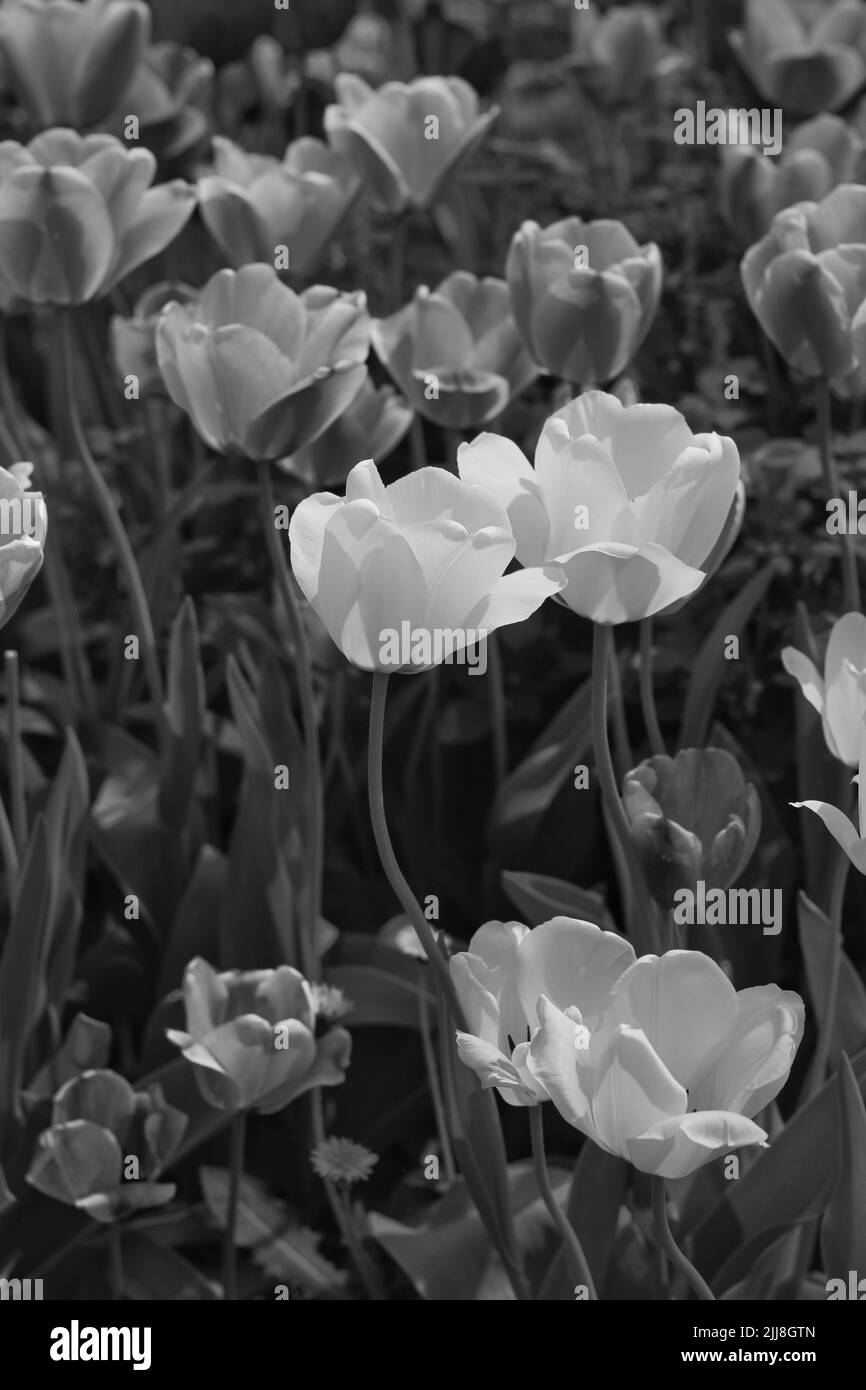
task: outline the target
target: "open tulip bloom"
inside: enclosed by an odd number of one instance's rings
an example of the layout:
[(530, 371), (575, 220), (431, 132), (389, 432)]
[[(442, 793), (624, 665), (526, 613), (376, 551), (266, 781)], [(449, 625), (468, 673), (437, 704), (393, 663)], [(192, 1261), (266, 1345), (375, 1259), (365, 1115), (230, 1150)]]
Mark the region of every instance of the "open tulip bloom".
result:
[(538, 375), (538, 369), (526, 351), (513, 319), (508, 287), (505, 281), (490, 277), (479, 279), (465, 271), (454, 271), (432, 292), (425, 286), (419, 287), (410, 303), (388, 318), (373, 322), (372, 340), (375, 351), (415, 410), (435, 423), (456, 428), (478, 427), (501, 412), (508, 403)]
[(165, 308), (156, 329), (156, 356), (170, 396), (191, 418), (200, 435), (213, 450), (256, 460), (271, 460), (289, 455), (318, 437), (335, 420), (364, 384), (369, 346), (369, 324), (364, 293), (345, 294), (326, 286), (313, 286), (299, 295), (281, 282), (273, 266), (255, 263), (236, 272), (225, 269), (211, 278), (194, 304), (171, 303)]
[(554, 563), (563, 569), (568, 582), (558, 598), (575, 612), (605, 625), (634, 621), (656, 614), (693, 593), (702, 583), (713, 552), (729, 521), (738, 488), (741, 461), (732, 439), (714, 433), (693, 435), (680, 413), (668, 405), (638, 404), (625, 408), (616, 396), (589, 390), (547, 419), (536, 448), (534, 470), (519, 448), (509, 439), (488, 432), (459, 447), (458, 464), (461, 479), (488, 491), (506, 509), (516, 538), (518, 559), (525, 567)]
[(374, 202), (395, 213), (411, 206), (430, 207), (446, 180), (476, 151), (499, 112), (496, 107), (482, 114), (477, 92), (460, 77), (422, 76), (407, 84), (391, 81), (374, 90), (357, 74), (341, 73), (335, 79), (337, 102), (326, 109), (324, 121), (327, 140), (359, 170)]
[(785, 670), (797, 680), (804, 696), (821, 716), (825, 741), (831, 754), (849, 767), (857, 768), (860, 756), (861, 729), (866, 712), (866, 618), (858, 612), (850, 612), (838, 619), (832, 628), (826, 650), (823, 676), (819, 673), (811, 659), (793, 647), (784, 647), (781, 657)]
[(111, 135), (94, 134), (83, 137), (68, 129), (48, 129), (24, 146), (12, 141), (0, 142), (0, 292), (7, 303), (78, 305), (108, 293), (128, 273), (164, 249), (188, 221), (195, 204), (195, 191), (180, 179), (151, 188), (157, 161), (147, 149), (129, 147)]
[(351, 1057), (351, 1038), (344, 1028), (332, 1027), (320, 1037), (316, 1036), (317, 1005), (314, 993), (299, 972), (285, 965), (271, 970), (216, 972), (207, 962), (197, 957), (186, 968), (183, 984), (187, 1031), (167, 1030), (167, 1035), (193, 1067), (203, 1096), (213, 1107), (235, 1111), (251, 1109), (271, 1115), (314, 1087), (342, 1084)]
[(866, 7), (854, 0), (832, 0), (817, 7), (819, 12), (811, 25), (802, 18), (802, 10), (788, 0), (747, 0), (744, 31), (730, 34), (731, 45), (761, 95), (770, 103), (804, 115), (841, 108), (866, 82)]
[(361, 669), (388, 674), (426, 671), (503, 626), (524, 620), (565, 582), (557, 567), (531, 567), (506, 576), (504, 572), (515, 555), (515, 541), (505, 509), (489, 490), (461, 481), (444, 469), (425, 467), (385, 487), (371, 459), (355, 466), (347, 478), (345, 499), (321, 492), (300, 502), (290, 521), (291, 564), (299, 586), (344, 656)]

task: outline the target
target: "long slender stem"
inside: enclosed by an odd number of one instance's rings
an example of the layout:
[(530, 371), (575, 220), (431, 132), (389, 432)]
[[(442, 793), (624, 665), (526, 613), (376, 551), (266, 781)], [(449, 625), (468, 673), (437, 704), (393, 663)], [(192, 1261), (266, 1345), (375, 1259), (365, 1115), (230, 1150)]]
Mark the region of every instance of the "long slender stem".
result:
[(608, 704), (613, 728), (616, 771), (621, 779), (634, 763), (625, 717), (620, 668), (617, 655), (614, 631), (612, 626), (609, 630), (609, 643), (610, 649), (608, 670), (609, 686)]
[(653, 622), (652, 617), (641, 620), (640, 627), (639, 680), (642, 711), (652, 755), (664, 755), (666, 751), (662, 731), (658, 720), (654, 694), (652, 666), (653, 648), (652, 644)]
[(19, 860), (23, 857), (28, 841), (28, 830), (21, 727), (20, 692), (20, 677), (17, 651), (7, 650), (4, 655), (7, 707), (9, 770), (13, 836)]
[(123, 1299), (124, 1277), (121, 1228), (117, 1221), (112, 1221), (109, 1226), (108, 1239), (110, 1259), (112, 1295), (115, 1301), (119, 1301)]
[(316, 979), (318, 972), (315, 941), (321, 910), (324, 829), (323, 798), (318, 727), (310, 650), (283, 546), (275, 528), (273, 483), (270, 464), (261, 460), (258, 464), (259, 496), (262, 525), (271, 565), (286, 618), (296, 658), (295, 666), (300, 704), (306, 763), (306, 780), (309, 799), (309, 851), (308, 914), (306, 928), (300, 935), (300, 951), (303, 973), (310, 979)]
[(113, 542), (119, 563), (125, 577), (137, 625), (156, 722), (161, 734), (165, 728), (163, 682), (157, 653), (155, 634), (144, 588), (134, 553), (111, 492), (91, 452), (82, 424), (78, 408), (73, 366), (74, 356), (73, 324), (69, 312), (62, 311), (57, 315), (63, 366), (63, 380), (69, 424), (76, 449), (87, 474), (98, 507)]
[[(831, 399), (829, 383), (823, 379), (818, 383), (817, 392), (818, 424), (819, 443), (825, 486), (830, 498), (840, 498), (840, 484), (832, 447)], [(845, 529), (841, 535), (843, 588), (846, 612), (860, 611), (859, 580), (853, 538)]]
[(652, 1178), (652, 1206), (654, 1225), (658, 1243), (676, 1269), (681, 1273), (701, 1301), (716, 1301), (715, 1296), (702, 1277), (678, 1247), (670, 1230), (667, 1214), (665, 1179), (655, 1175)]
[(429, 1004), (424, 981), (418, 994), (419, 1028), (440, 1148), (445, 1169), (446, 1180), (451, 1183), (457, 1175), (451, 1146), (431, 1031)]
[(842, 914), (850, 864), (847, 854), (838, 850), (831, 887), (829, 914), (831, 933), (831, 949), (830, 966), (822, 1022), (804, 1099), (811, 1097), (823, 1084), (833, 1039), (838, 1000), (843, 949), (842, 926)]
[(415, 930), (448, 1003), (452, 1018), (458, 1028), (466, 1031), (466, 1019), (447, 967), (438, 949), (433, 932), (397, 862), (387, 824), (384, 805), (383, 765), (384, 719), (389, 677), (385, 673), (375, 672), (372, 681), (368, 753), (368, 781), (370, 814), (378, 853), (388, 881)]
[[(593, 742), (596, 770), (600, 785), (602, 800), (625, 862), (629, 869), (639, 900), (643, 895), (643, 875), (636, 858), (629, 825), (617, 786), (609, 745), (607, 722), (607, 688), (611, 639), (609, 626), (596, 623), (594, 627), (593, 640), (591, 716)], [(644, 918), (636, 912), (628, 930), (653, 937), (654, 932), (651, 926), (644, 930)], [(645, 922), (651, 923), (648, 915)], [(650, 942), (651, 951), (655, 943)]]
[(230, 1135), (230, 1177), (225, 1229), (223, 1235), (223, 1299), (229, 1301), (237, 1301), (236, 1246), (235, 1242), (240, 1185), (243, 1172), (247, 1111), (239, 1109), (232, 1118)]
[(572, 1276), (577, 1283), (586, 1286), (590, 1300), (597, 1300), (597, 1294), (591, 1272), (578, 1236), (557, 1202), (551, 1185), (546, 1163), (543, 1132), (543, 1105), (539, 1104), (528, 1108), (533, 1161), (540, 1192), (545, 1205), (555, 1224), (563, 1243), (572, 1268)]
[(349, 1191), (339, 1185), (335, 1185), (338, 1199), (343, 1213), (341, 1228), (342, 1234), (368, 1298), (375, 1301), (385, 1301), (385, 1295), (376, 1270), (364, 1249), (363, 1236), (359, 1230)]
[(7, 893), (10, 904), (14, 907), (17, 900), (19, 881), (19, 858), (14, 836), (2, 798), (0, 796), (0, 857), (3, 863), (6, 880)]
[(489, 691), (492, 734), (495, 786), (497, 793), (506, 778), (508, 766), (508, 745), (507, 708), (505, 696), (504, 676), (498, 635), (495, 631), (486, 637), (489, 671)]

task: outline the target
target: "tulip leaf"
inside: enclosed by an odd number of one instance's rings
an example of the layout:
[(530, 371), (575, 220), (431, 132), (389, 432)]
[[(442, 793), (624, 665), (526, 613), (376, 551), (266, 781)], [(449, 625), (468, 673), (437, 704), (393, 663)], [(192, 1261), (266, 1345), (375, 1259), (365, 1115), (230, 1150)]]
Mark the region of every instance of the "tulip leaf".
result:
[(225, 891), (227, 875), (227, 861), (212, 845), (204, 844), (201, 849), (192, 874), (177, 908), (162, 959), (158, 992), (162, 995), (181, 986), (184, 968), (193, 957), (200, 955), (209, 960), (216, 955), (218, 914)]
[(174, 1250), (153, 1240), (135, 1230), (123, 1233), (123, 1291), (126, 1297), (134, 1301), (210, 1301), (219, 1298), (218, 1287), (203, 1275), (195, 1266)]
[[(814, 1016), (820, 1028), (824, 1029), (826, 1005), (833, 950), (833, 931), (829, 918), (801, 891), (798, 897), (798, 918), (799, 938)], [(866, 989), (847, 955), (843, 949), (840, 960), (837, 1001), (829, 1060), (835, 1065), (842, 1050), (852, 1055), (866, 1045)]]
[(72, 980), (81, 919), (87, 846), (89, 834), (89, 789), (86, 765), (76, 734), (70, 728), (66, 734), (64, 752), (45, 807), (46, 828), (51, 877), (51, 892), (49, 932), (47, 944), (47, 992), (50, 1002), (60, 1005)]
[[(235, 1245), (248, 1250), (257, 1264), (276, 1279), (299, 1286), (309, 1293), (318, 1294), (340, 1287), (345, 1283), (345, 1273), (329, 1262), (318, 1250), (319, 1238), (315, 1233), (299, 1225), (287, 1206), (269, 1194), (262, 1183), (244, 1175), (240, 1184), (235, 1232)], [(230, 1176), (229, 1171), (213, 1167), (202, 1167), (199, 1173), (206, 1204), (216, 1224), (224, 1229), (227, 1214)]]
[(836, 1185), (821, 1222), (820, 1243), (824, 1271), (831, 1277), (847, 1279), (850, 1270), (866, 1271), (866, 1109), (859, 1086), (847, 1054), (843, 1052), (835, 1081), (838, 1097), (838, 1129), (839, 1159)]
[(85, 1071), (107, 1067), (111, 1049), (112, 1031), (108, 1024), (79, 1012), (73, 1019), (60, 1047), (30, 1081), (27, 1086), (27, 1097), (51, 1099), (62, 1084)]
[(562, 915), (589, 921), (608, 931), (617, 931), (600, 894), (551, 876), (527, 872), (503, 871), (501, 877), (503, 887), (521, 913), (527, 925), (534, 927), (558, 915)]
[(13, 1116), (21, 1121), (21, 1092), (25, 1054), (45, 996), (45, 952), (50, 922), (50, 871), (45, 816), (39, 815), (34, 824), (21, 874), (19, 891), (0, 962), (0, 1119)]
[(325, 972), (326, 983), (342, 989), (353, 1006), (352, 1012), (346, 1021), (347, 1026), (390, 1025), (417, 1029), (419, 1025), (419, 1006), (423, 990), (431, 1003), (435, 1003), (435, 994), (429, 976), (429, 967), (426, 962), (406, 954), (388, 943), (356, 933), (343, 933), (337, 942)]
[(185, 825), (194, 791), (196, 773), (202, 741), (202, 724), (205, 710), (204, 677), (201, 663), (198, 625), (192, 600), (187, 596), (180, 606), (172, 626), (169, 644), (167, 694), (165, 710), (167, 737), (159, 788), (159, 812), (162, 823), (171, 830), (178, 833)]
[(734, 1258), (748, 1271), (731, 1284), (725, 1276), (726, 1265), (715, 1282), (717, 1288), (724, 1290), (719, 1297), (727, 1301), (769, 1301), (774, 1298), (775, 1292), (787, 1276), (796, 1259), (800, 1243), (800, 1233), (797, 1227), (767, 1240), (766, 1232), (761, 1238), (762, 1248), (758, 1254), (751, 1241), (739, 1251)]
[[(820, 1216), (834, 1191), (840, 1159), (838, 1141), (838, 1086), (836, 1080), (826, 1083), (788, 1122), (781, 1134), (736, 1181), (730, 1181), (724, 1193), (691, 1232), (696, 1264), (710, 1280), (735, 1248), (765, 1231), (787, 1227)], [(852, 1059), (853, 1073), (860, 1088), (866, 1085), (866, 1048)]]
[(725, 637), (731, 633), (741, 635), (780, 567), (778, 559), (774, 557), (747, 581), (737, 595), (723, 610), (696, 656), (684, 706), (679, 743), (680, 748), (702, 747), (705, 741), (718, 689), (728, 665), (724, 655)]
[(0, 1165), (0, 1218), (16, 1201), (16, 1197), (9, 1188), (2, 1165)]
[[(578, 1236), (599, 1294), (603, 1290), (613, 1252), (620, 1213), (627, 1200), (629, 1165), (626, 1160), (605, 1151), (587, 1139), (574, 1166), (566, 1210), (567, 1217)], [(538, 1296), (543, 1299), (572, 1299), (573, 1293), (564, 1251), (560, 1248), (556, 1253)]]

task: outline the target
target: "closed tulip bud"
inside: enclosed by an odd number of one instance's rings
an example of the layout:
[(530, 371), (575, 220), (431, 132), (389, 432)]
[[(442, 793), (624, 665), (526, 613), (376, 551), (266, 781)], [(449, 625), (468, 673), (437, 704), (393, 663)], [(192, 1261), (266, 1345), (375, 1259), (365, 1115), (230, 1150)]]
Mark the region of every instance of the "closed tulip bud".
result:
[(515, 543), (504, 508), (482, 488), (471, 487), (441, 468), (423, 468), (385, 487), (371, 459), (355, 466), (347, 478), (345, 500), (330, 493), (318, 493), (300, 502), (290, 524), (291, 564), (300, 588), (346, 657), (361, 669), (389, 674), (421, 672), (452, 658), (500, 627), (526, 619), (564, 583), (558, 568), (532, 568), (508, 575), (504, 573), (514, 556)]
[(114, 365), (121, 379), (133, 376), (137, 378), (140, 395), (167, 394), (156, 356), (155, 329), (165, 305), (173, 302), (190, 303), (195, 300), (197, 292), (189, 286), (175, 282), (161, 282), (150, 287), (139, 297), (131, 317), (126, 318), (116, 315), (112, 317), (109, 330), (111, 354)]
[(324, 121), (328, 141), (358, 169), (374, 202), (395, 213), (410, 207), (429, 208), (459, 166), (465, 163), (480, 145), (498, 113), (497, 106), (482, 114), (478, 94), (460, 77), (421, 76), (410, 83), (388, 82), (374, 91), (358, 74), (340, 73), (335, 80), (336, 103), (326, 109)]
[(192, 1065), (203, 1097), (214, 1107), (234, 1111), (252, 1109), (265, 1114), (274, 1113), (314, 1087), (342, 1084), (351, 1057), (351, 1036), (338, 1026), (317, 1037), (317, 1003), (312, 989), (297, 970), (284, 965), (271, 970), (218, 972), (198, 957), (186, 967), (183, 984), (187, 1031), (167, 1030), (167, 1035)]
[(698, 880), (703, 880), (707, 889), (725, 889), (739, 877), (748, 862), (760, 837), (761, 819), (760, 799), (754, 785), (745, 782), (736, 760), (723, 749), (683, 749), (673, 758), (662, 755), (651, 757), (626, 774), (623, 784), (623, 801), (632, 836), (654, 900), (665, 909), (673, 907), (678, 889), (694, 891)]
[(10, 621), (42, 567), (47, 526), (47, 510), (41, 493), (30, 492), (31, 463), (17, 463), (8, 471), (0, 467), (0, 625)]
[(78, 305), (104, 295), (131, 271), (164, 249), (187, 222), (194, 208), (195, 192), (180, 180), (150, 188), (157, 164), (149, 150), (127, 147), (113, 136), (97, 134), (81, 137), (71, 130), (44, 130), (25, 147), (11, 141), (0, 143), (0, 290), (8, 304)]
[(771, 984), (737, 992), (717, 964), (700, 952), (674, 950), (660, 956), (639, 957), (612, 985), (603, 1009), (588, 1028), (579, 1009), (565, 1009), (542, 994), (536, 1005), (540, 1026), (533, 1035), (525, 1059), (526, 1070), (551, 1099), (560, 1116), (606, 1151), (627, 1160), (641, 1171), (670, 1179), (684, 1177), (735, 1148), (766, 1144), (767, 1135), (753, 1119), (784, 1087), (804, 1029), (804, 1004), (798, 995)]
[(0, 10), (0, 53), (7, 73), (35, 131), (56, 125), (90, 129), (110, 115), (124, 94), (144, 54), (150, 35), (150, 11), (140, 0), (50, 0), (12, 0)]
[(525, 349), (512, 315), (509, 291), (505, 281), (493, 278), (479, 279), (464, 270), (451, 273), (432, 293), (422, 285), (411, 302), (388, 319), (373, 321), (372, 342), (379, 357), (415, 410), (435, 423), (461, 429), (480, 426), (501, 412), (509, 400), (533, 380), (538, 370)]
[(827, 645), (822, 676), (809, 657), (792, 647), (783, 648), (781, 657), (785, 670), (797, 680), (804, 696), (821, 716), (825, 741), (831, 754), (852, 769), (858, 767), (861, 726), (866, 715), (866, 617), (856, 611), (844, 615), (834, 623)]
[(787, 0), (746, 0), (745, 28), (730, 35), (731, 46), (762, 97), (775, 106), (803, 115), (841, 109), (866, 81), (866, 8), (856, 0), (839, 0), (821, 7), (821, 12), (809, 23), (800, 7)]
[(369, 322), (364, 294), (343, 294), (327, 286), (313, 286), (299, 295), (282, 283), (272, 266), (253, 264), (236, 272), (224, 269), (211, 278), (192, 305), (170, 304), (164, 310), (156, 330), (157, 358), (170, 397), (188, 414), (205, 442), (216, 451), (256, 460), (283, 458), (313, 441), (339, 416), (360, 389), (366, 377), (365, 361), (369, 350)]
[(450, 973), (467, 1021), (467, 1030), (457, 1033), (459, 1058), (477, 1073), (484, 1087), (495, 1087), (504, 1101), (515, 1106), (533, 1106), (549, 1098), (546, 1091), (526, 1065), (532, 1037), (540, 1025), (536, 1003), (542, 995), (555, 999), (562, 1010), (578, 1011), (585, 1032), (594, 1026), (616, 981), (635, 960), (633, 949), (625, 939), (585, 921), (560, 916), (531, 929), (517, 922), (489, 922), (476, 931), (466, 951), (456, 953), (449, 962)]
[(836, 186), (850, 181), (854, 176), (862, 149), (862, 141), (842, 119), (829, 114), (822, 114), (798, 127), (792, 136), (787, 137), (781, 156), (775, 160), (767, 158), (758, 147), (750, 145), (730, 145), (723, 148), (720, 178), (721, 205), (726, 221), (742, 244), (747, 246), (767, 234), (776, 214), (800, 202), (819, 202)]
[(303, 276), (311, 274), (320, 263), (336, 230), (362, 186), (345, 159), (321, 141), (307, 137), (290, 144), (282, 161), (267, 155), (251, 154), (221, 136), (213, 138), (214, 172), (199, 180), (199, 208), (205, 225), (233, 266), (259, 261), (274, 263), (277, 248), (284, 246), (288, 253), (288, 271)]
[(369, 450), (372, 458), (380, 462), (388, 456), (409, 430), (414, 415), (404, 400), (388, 386), (374, 387), (368, 375), (361, 389), (339, 417), (314, 441), (278, 464), (281, 469), (314, 487), (342, 485), (364, 450)]
[(576, 612), (598, 623), (633, 622), (660, 612), (693, 593), (702, 583), (721, 536), (728, 530), (740, 475), (739, 455), (732, 439), (712, 434), (693, 434), (678, 411), (666, 405), (637, 404), (626, 408), (615, 396), (590, 390), (547, 419), (536, 447), (534, 470), (514, 442), (493, 434), (483, 434), (458, 449), (459, 476), (485, 489), (506, 508), (517, 542), (517, 557), (525, 565), (552, 563), (561, 566), (568, 582), (558, 599)]
[(515, 320), (530, 354), (547, 372), (586, 386), (604, 383), (623, 372), (647, 334), (659, 303), (662, 283), (662, 261), (655, 243), (639, 246), (623, 224), (613, 221), (583, 222), (579, 217), (570, 217), (542, 229), (534, 222), (525, 222), (512, 239), (505, 267)]
[[(26, 1180), (45, 1195), (73, 1206), (99, 1222), (112, 1222), (132, 1210), (166, 1205), (175, 1195), (175, 1185), (156, 1181), (175, 1153), (188, 1123), (187, 1116), (166, 1103), (158, 1085), (138, 1092), (122, 1077), (108, 1070), (88, 1070), (63, 1084), (54, 1099), (51, 1126), (41, 1134)], [(127, 1172), (130, 1156), (136, 1160), (136, 1173)]]

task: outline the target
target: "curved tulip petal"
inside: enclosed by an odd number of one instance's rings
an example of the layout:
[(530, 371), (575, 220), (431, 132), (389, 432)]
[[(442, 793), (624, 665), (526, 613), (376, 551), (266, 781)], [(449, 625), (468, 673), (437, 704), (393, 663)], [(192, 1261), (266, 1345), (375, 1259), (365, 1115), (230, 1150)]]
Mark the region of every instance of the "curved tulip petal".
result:
[(111, 221), (100, 196), (86, 177), (72, 168), (43, 169), (30, 166), (17, 169), (0, 184), (0, 234), (3, 240), (2, 278), (17, 295), (31, 303), (76, 304), (89, 299), (97, 292), (112, 261), (114, 240)]
[(685, 1177), (726, 1152), (750, 1145), (766, 1146), (767, 1134), (750, 1119), (723, 1111), (702, 1111), (671, 1118), (628, 1140), (626, 1150), (628, 1158), (641, 1171), (670, 1179)]
[(535, 1020), (538, 998), (543, 995), (562, 1012), (576, 1005), (589, 1028), (601, 1012), (615, 983), (635, 959), (634, 949), (624, 938), (588, 922), (560, 916), (536, 926), (522, 942), (517, 959), (517, 983), (522, 1006), (529, 1020)]
[(540, 1026), (532, 1037), (526, 1059), (527, 1069), (550, 1097), (559, 1113), (567, 1122), (585, 1133), (593, 1134), (591, 1116), (593, 1072), (576, 1044), (584, 1042), (579, 1026), (542, 995), (537, 1002), (537, 1014)]
[(488, 636), (501, 627), (524, 621), (540, 608), (544, 601), (564, 589), (566, 580), (558, 566), (553, 566), (526, 569), (500, 578), (489, 597), (481, 601), (467, 616), (465, 626), (471, 630), (481, 630)]
[(660, 1122), (685, 1114), (688, 1098), (685, 1089), (668, 1070), (640, 1029), (622, 1025), (617, 1027), (598, 1063), (592, 1098), (592, 1123), (601, 1143), (612, 1152), (626, 1155), (629, 1141)]
[(852, 612), (843, 615), (834, 625), (829, 637), (825, 660), (823, 721), (824, 733), (831, 751), (851, 768), (858, 766), (860, 730), (866, 710), (866, 619), (861, 613)]
[(517, 555), (523, 565), (532, 566), (542, 564), (548, 553), (549, 522), (540, 486), (528, 461), (516, 444), (504, 437), (490, 433), (482, 433), (473, 440), (459, 445), (457, 457), (459, 475), (463, 481), (490, 492), (506, 510), (517, 541)]
[(866, 841), (861, 839), (856, 828), (844, 813), (836, 807), (825, 802), (816, 800), (789, 803), (794, 807), (808, 809), (819, 817), (856, 868), (862, 873), (866, 874)]
[(732, 1111), (752, 1118), (776, 1097), (786, 1082), (803, 1033), (804, 1019), (804, 1004), (797, 994), (770, 985), (741, 991), (738, 995), (738, 1014), (733, 1033), (721, 1054), (691, 1092), (691, 1103), (696, 1110)]
[(485, 1089), (496, 1087), (506, 1102), (521, 1105), (535, 1105), (544, 1096), (527, 1086), (527, 1080), (506, 1056), (495, 1046), (468, 1033), (457, 1031), (457, 1050), (460, 1060), (475, 1072)]
[(589, 546), (570, 555), (556, 558), (567, 576), (567, 586), (561, 597), (574, 611), (597, 622), (615, 624), (651, 616), (677, 600), (694, 592), (703, 582), (703, 573), (684, 564), (660, 546), (645, 545), (640, 548), (612, 543)]
[(120, 1184), (123, 1158), (119, 1142), (110, 1131), (83, 1118), (49, 1128), (39, 1136), (37, 1147), (26, 1176), (27, 1182), (44, 1194), (66, 1203), (74, 1203), (95, 1193), (113, 1190)]
[(267, 230), (258, 215), (252, 201), (245, 190), (231, 185), (215, 175), (201, 179), (198, 186), (198, 204), (201, 217), (207, 229), (230, 261), (237, 267), (249, 262), (264, 260), (273, 250)]
[(784, 647), (781, 653), (781, 660), (786, 672), (797, 680), (806, 699), (819, 714), (823, 714), (825, 699), (825, 687), (824, 680), (811, 660), (793, 647)]

